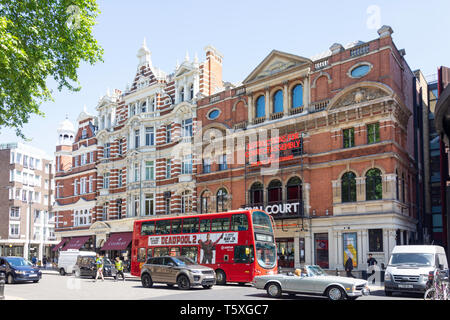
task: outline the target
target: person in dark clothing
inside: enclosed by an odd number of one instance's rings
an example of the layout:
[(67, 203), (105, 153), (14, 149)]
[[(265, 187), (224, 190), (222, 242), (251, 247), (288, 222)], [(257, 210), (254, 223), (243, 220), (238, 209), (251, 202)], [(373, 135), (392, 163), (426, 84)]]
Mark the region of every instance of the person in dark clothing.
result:
[[(375, 274), (375, 270), (372, 266), (378, 265), (377, 264), (377, 260), (374, 258), (373, 258), (372, 254), (369, 254), (369, 259), (368, 257), (367, 262), (369, 269), (373, 270), (371, 272), (371, 276)], [(375, 281), (375, 279), (373, 279), (372, 282), (373, 284)]]
[(377, 260), (374, 258), (373, 258), (372, 254), (369, 254), (369, 259), (368, 257), (367, 263), (369, 267), (375, 265), (377, 265)]
[(353, 270), (353, 261), (351, 257), (349, 256), (345, 264), (345, 269), (347, 277), (350, 277), (355, 278), (351, 271)]

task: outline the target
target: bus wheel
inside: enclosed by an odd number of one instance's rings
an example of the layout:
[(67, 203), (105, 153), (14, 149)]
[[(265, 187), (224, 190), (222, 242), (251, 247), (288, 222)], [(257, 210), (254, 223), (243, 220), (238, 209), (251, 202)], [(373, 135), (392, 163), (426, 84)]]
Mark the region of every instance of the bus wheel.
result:
[(216, 280), (217, 284), (221, 285), (225, 285), (226, 283), (226, 275), (224, 271), (220, 269), (216, 270)]
[(146, 273), (144, 275), (143, 273), (141, 280), (143, 287), (148, 288), (152, 287), (153, 286), (153, 282), (150, 275)]

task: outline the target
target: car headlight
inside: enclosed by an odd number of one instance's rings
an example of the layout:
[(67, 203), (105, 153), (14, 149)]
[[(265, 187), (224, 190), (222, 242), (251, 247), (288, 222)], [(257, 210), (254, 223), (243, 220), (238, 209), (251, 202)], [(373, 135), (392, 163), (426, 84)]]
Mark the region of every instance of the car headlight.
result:
[(385, 273), (384, 280), (387, 281), (391, 281), (392, 279), (392, 277), (390, 273)]
[(24, 271), (15, 271), (15, 273), (23, 275), (27, 273)]
[(199, 270), (190, 270), (191, 273), (200, 274), (201, 274), (201, 271)]
[(428, 275), (426, 274), (420, 274), (420, 281), (423, 282), (427, 282), (428, 280)]

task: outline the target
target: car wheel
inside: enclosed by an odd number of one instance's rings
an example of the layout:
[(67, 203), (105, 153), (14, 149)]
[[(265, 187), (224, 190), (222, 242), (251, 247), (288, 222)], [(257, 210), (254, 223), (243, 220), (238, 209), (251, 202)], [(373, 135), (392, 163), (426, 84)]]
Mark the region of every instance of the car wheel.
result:
[(190, 289), (190, 282), (187, 276), (183, 275), (180, 275), (177, 280), (177, 284), (179, 289), (185, 290)]
[(341, 288), (336, 286), (333, 286), (328, 289), (326, 294), (330, 301), (331, 300), (333, 301), (338, 300), (343, 300), (345, 296), (345, 294)]
[(424, 300), (434, 300), (436, 299), (435, 295), (436, 297), (436, 290), (433, 288), (431, 288), (427, 290), (424, 295)]
[(280, 285), (277, 283), (271, 283), (267, 285), (266, 290), (268, 295), (273, 298), (277, 298), (281, 297), (282, 293), (282, 291)]
[(61, 276), (65, 276), (66, 272), (65, 272), (64, 268), (61, 268), (59, 271), (59, 272)]
[(10, 284), (14, 284), (15, 282), (15, 280), (12, 274), (9, 274), (7, 277), (7, 283)]
[(141, 280), (143, 287), (147, 288), (151, 288), (153, 286), (153, 282), (150, 275), (146, 273), (143, 276), (142, 274)]
[(385, 295), (389, 297), (392, 296), (392, 291), (389, 291), (385, 290)]
[(210, 289), (214, 286), (212, 285), (203, 285), (202, 284), (203, 288), (208, 289)]
[(217, 270), (216, 271), (216, 283), (220, 285), (225, 285), (226, 283), (226, 275), (224, 271), (219, 269)]

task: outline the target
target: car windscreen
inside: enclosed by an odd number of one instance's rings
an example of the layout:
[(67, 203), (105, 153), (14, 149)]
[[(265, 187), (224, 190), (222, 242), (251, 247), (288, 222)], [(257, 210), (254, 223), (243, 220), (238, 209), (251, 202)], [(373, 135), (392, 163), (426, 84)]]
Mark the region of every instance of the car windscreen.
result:
[(178, 266), (195, 265), (196, 263), (190, 259), (186, 257), (178, 257), (176, 258), (172, 257), (172, 259), (175, 263)]
[(321, 266), (309, 266), (307, 267), (308, 273), (308, 275), (313, 276), (317, 276), (324, 275), (325, 273), (322, 268), (319, 267)]
[(106, 264), (112, 264), (111, 260), (107, 259), (109, 258), (105, 258), (103, 260), (105, 265)]
[(393, 266), (405, 265), (412, 266), (433, 266), (434, 264), (434, 254), (430, 253), (393, 253), (389, 264)]
[(32, 264), (28, 261), (22, 258), (18, 257), (13, 257), (11, 258), (6, 258), (6, 260), (10, 265), (15, 267), (26, 266), (32, 266)]

